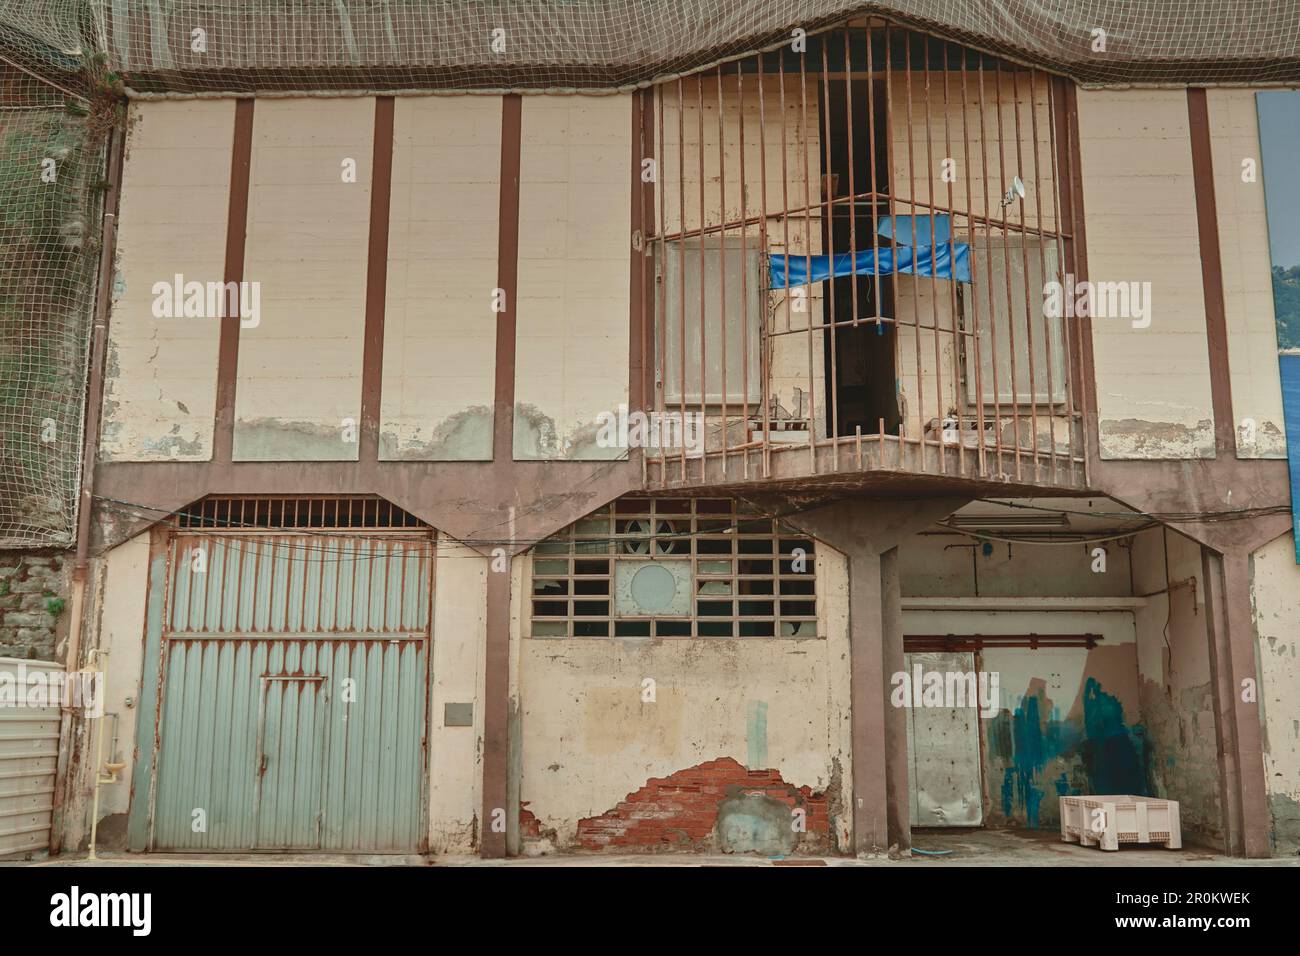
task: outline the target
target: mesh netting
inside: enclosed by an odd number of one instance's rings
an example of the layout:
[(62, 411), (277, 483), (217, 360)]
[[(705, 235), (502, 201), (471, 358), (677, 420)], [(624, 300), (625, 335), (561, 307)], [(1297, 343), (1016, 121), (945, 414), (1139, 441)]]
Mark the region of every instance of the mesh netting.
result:
[(73, 541), (76, 517), (88, 336), (97, 253), (98, 197), (102, 150), (87, 100), (69, 95), (24, 71), (29, 67), (52, 66), (61, 74), (65, 68), (35, 48), (25, 50), (28, 62), (16, 67), (18, 59), (5, 50), (7, 62), (0, 62), (0, 547), (66, 545)]
[[(872, 3), (833, 0), (518, 0), (482, 2), (407, 0), (93, 0), (98, 22), (108, 40), (112, 65), (138, 91), (225, 92), (280, 90), (512, 87), (585, 89), (638, 84), (665, 74), (690, 70), (788, 38), (796, 25), (810, 31), (857, 13), (879, 13), (990, 51), (1069, 74), (1083, 82), (1300, 81), (1300, 0), (894, 0)], [(1097, 29), (1105, 30), (1104, 49), (1098, 49)], [(57, 6), (70, 0), (43, 0)]]

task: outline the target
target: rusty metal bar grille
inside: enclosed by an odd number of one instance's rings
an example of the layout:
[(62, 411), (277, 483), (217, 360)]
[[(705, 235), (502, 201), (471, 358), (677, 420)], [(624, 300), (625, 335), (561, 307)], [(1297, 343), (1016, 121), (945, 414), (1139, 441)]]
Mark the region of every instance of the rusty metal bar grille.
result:
[(189, 530), (330, 529), (372, 530), (421, 529), (428, 527), (420, 519), (379, 496), (210, 496), (188, 506), (172, 516), (171, 522), (175, 527)]
[[(646, 471), (652, 488), (882, 470), (1067, 487), (1086, 485), (1086, 453), (1074, 331), (1048, 302), (1053, 282), (1068, 295), (1068, 158), (1059, 147), (1059, 98), (1048, 75), (876, 18), (852, 20), (783, 47), (655, 87), (657, 193), (659, 230), (647, 241), (660, 293), (644, 339), (656, 344), (654, 409), (661, 417), (659, 435), (682, 436), (648, 449)], [(834, 262), (833, 276), (802, 284), (791, 270), (809, 272)]]
[[(783, 528), (776, 519), (744, 513), (733, 500), (626, 497), (584, 518), (537, 545), (531, 555), (531, 637), (800, 638), (817, 637), (815, 542)], [(676, 612), (652, 613), (637, 605), (635, 596), (619, 585), (651, 562), (676, 569), (685, 593)]]
[(934, 652), (978, 651), (991, 648), (1026, 648), (1031, 650), (1054, 648), (1082, 648), (1091, 649), (1104, 639), (1100, 634), (1079, 633), (1075, 634), (976, 635), (904, 635), (904, 649), (909, 653)]

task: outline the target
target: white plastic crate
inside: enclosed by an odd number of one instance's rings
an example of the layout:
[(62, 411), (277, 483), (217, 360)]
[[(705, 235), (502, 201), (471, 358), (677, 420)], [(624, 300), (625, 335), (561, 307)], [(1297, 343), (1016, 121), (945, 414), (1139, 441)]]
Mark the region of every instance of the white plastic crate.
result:
[(1117, 851), (1121, 843), (1159, 843), (1169, 849), (1181, 849), (1181, 831), (1178, 802), (1169, 800), (1129, 795), (1088, 796), (1060, 796), (1061, 836), (1063, 842), (1077, 842), (1083, 845), (1099, 845), (1102, 850)]

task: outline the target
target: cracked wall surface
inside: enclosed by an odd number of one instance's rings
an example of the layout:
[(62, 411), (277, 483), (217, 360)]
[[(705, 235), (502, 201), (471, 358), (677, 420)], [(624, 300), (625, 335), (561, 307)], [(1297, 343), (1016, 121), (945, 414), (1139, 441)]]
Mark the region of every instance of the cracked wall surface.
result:
[(116, 270), (109, 327), (100, 458), (109, 461), (198, 461), (210, 458), (215, 410), (219, 319), (197, 317), (155, 318), (153, 311), (155, 282), (174, 282), (176, 274), (188, 281), (219, 281), (223, 278), (234, 114), (234, 101), (203, 100), (135, 104), (130, 108), (117, 241)]

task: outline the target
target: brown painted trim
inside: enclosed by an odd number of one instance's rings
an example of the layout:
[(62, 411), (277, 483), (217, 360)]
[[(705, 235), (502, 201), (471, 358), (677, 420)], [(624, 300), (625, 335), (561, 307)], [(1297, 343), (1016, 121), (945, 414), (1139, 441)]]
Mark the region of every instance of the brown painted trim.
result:
[(378, 459), (383, 369), (384, 336), (393, 153), (394, 149), (394, 97), (376, 97), (375, 109), (368, 245), (367, 276), (360, 418), (361, 422), (358, 455), (363, 460)]
[(641, 249), (633, 248), (631, 252), (631, 315), (630, 338), (632, 360), (629, 387), (629, 407), (650, 410), (654, 404), (653, 386), (655, 293), (654, 260), (647, 237), (655, 234), (655, 183), (641, 181), (642, 160), (653, 157), (654, 129), (654, 90), (644, 90), (633, 97), (632, 136), (632, 222), (635, 233), (639, 234)]
[[(223, 282), (240, 284), (244, 277), (253, 127), (254, 99), (241, 99), (235, 102), (235, 112)], [(222, 317), (218, 355), (216, 406), (212, 461), (227, 462), (232, 460), (240, 323), (239, 310), (235, 308), (235, 314)]]
[[(1086, 282), (1089, 277), (1077, 95), (1077, 86), (1067, 79), (1055, 79), (1060, 107), (1057, 135), (1058, 166), (1066, 172), (1066, 193), (1062, 197), (1063, 229), (1073, 237), (1067, 241), (1067, 260), (1073, 264), (1076, 282)], [(1085, 479), (1090, 482), (1100, 455), (1097, 406), (1096, 374), (1090, 316), (1076, 316), (1078, 354), (1073, 356), (1079, 389), (1077, 407), (1082, 414), (1085, 433)]]
[(502, 120), (498, 249), (498, 288), (504, 291), (506, 309), (497, 315), (495, 403), (493, 435), (493, 460), (498, 464), (513, 461), (513, 451), (518, 275), (520, 173), (522, 121), (522, 95), (509, 94), (502, 97)]
[(1218, 229), (1207, 92), (1204, 88), (1189, 88), (1187, 92), (1189, 125), (1204, 299), (1211, 391), (1217, 455), (1236, 455), (1235, 422), (1233, 414), (1222, 268)]

